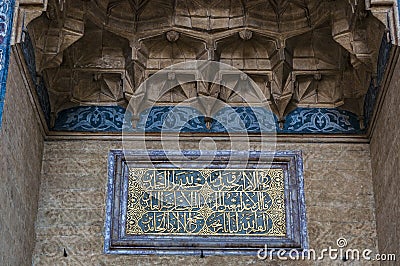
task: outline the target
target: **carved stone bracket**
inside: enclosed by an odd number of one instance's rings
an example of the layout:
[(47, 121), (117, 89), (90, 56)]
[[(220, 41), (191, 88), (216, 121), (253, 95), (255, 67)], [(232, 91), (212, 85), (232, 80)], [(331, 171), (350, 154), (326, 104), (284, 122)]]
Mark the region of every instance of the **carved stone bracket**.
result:
[(37, 68), (39, 74), (45, 69), (59, 66), (63, 60), (63, 52), (69, 47), (83, 36), (85, 24), (84, 21), (84, 2), (80, 1), (60, 1), (50, 0), (46, 14), (37, 19), (32, 23), (28, 27), (36, 47), (35, 56), (36, 54)]
[(396, 0), (365, 0), (365, 6), (366, 10), (370, 10), (373, 16), (380, 20), (386, 27), (386, 28), (390, 33), (392, 43), (396, 45), (400, 45), (400, 22), (399, 9), (400, 11), (399, 5), (400, 3)]
[(339, 43), (343, 47), (353, 56), (352, 61), (353, 65), (358, 64), (359, 61), (368, 66), (375, 75), (376, 69), (379, 47), (383, 32), (382, 28), (383, 26), (379, 22), (368, 15), (363, 4), (355, 1), (353, 5), (340, 2), (335, 3), (332, 13), (333, 22), (332, 25), (332, 35), (335, 41)]
[(14, 17), (12, 37), (11, 40), (11, 44), (20, 43), (23, 36), (23, 31), (30, 22), (41, 15), (47, 8), (48, 0), (21, 0), (16, 2), (15, 15)]

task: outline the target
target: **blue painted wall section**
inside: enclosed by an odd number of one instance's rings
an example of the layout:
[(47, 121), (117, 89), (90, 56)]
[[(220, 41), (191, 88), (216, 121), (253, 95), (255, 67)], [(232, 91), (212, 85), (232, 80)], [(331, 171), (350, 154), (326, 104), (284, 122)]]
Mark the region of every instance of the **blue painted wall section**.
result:
[(44, 81), (42, 77), (37, 75), (36, 68), (35, 55), (33, 45), (30, 37), (27, 31), (24, 31), (23, 41), (21, 43), (21, 47), (28, 69), (30, 75), (32, 80), (32, 82), (35, 87), (41, 108), (43, 112), (48, 125), (50, 121), (50, 113), (51, 111), (49, 98), (48, 91), (45, 85)]
[(128, 111), (124, 122), (125, 109), (117, 106), (82, 106), (68, 109), (59, 113), (53, 130), (62, 131), (107, 132), (121, 132), (121, 130), (135, 132), (175, 132), (242, 133), (295, 133), (332, 134), (343, 133), (350, 134), (362, 132), (356, 115), (350, 112), (336, 109), (320, 108), (298, 108), (287, 115), (283, 130), (278, 127), (277, 119), (269, 110), (259, 107), (254, 108), (246, 107), (226, 107), (217, 112), (212, 119), (210, 130), (206, 127), (204, 115), (194, 108), (187, 107), (158, 106), (146, 110), (142, 113), (135, 129), (131, 128), (131, 116)]
[(13, 16), (15, 1), (13, 0), (1, 0), (0, 3), (0, 129), (2, 124), (2, 117), (5, 98), (6, 90), (6, 84), (7, 80), (9, 59), (10, 47), (10, 43), (12, 27)]

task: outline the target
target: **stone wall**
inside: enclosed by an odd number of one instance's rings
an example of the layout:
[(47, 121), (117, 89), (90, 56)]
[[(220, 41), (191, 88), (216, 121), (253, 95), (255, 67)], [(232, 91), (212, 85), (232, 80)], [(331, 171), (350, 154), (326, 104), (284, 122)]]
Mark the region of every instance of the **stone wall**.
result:
[(36, 110), (32, 106), (27, 89), (23, 81), (23, 77), (16, 61), (16, 57), (11, 53), (9, 72), (0, 139), (0, 178), (1, 182), (0, 191), (0, 265), (30, 265), (35, 241), (34, 223), (36, 218), (43, 147), (43, 137)]
[(399, 134), (400, 128), (399, 118), (400, 106), (400, 62), (398, 61), (397, 65), (394, 69), (393, 76), (389, 85), (379, 114), (377, 118), (376, 126), (371, 139), (372, 175), (373, 175), (377, 222), (377, 226), (379, 249), (380, 253), (395, 253), (400, 251), (400, 192), (400, 184), (399, 180), (400, 174), (400, 138)]
[[(107, 141), (59, 140), (46, 142), (43, 161), (41, 190), (36, 228), (37, 240), (33, 260), (36, 265), (141, 265), (166, 264), (175, 265), (183, 263), (187, 265), (203, 264), (208, 265), (241, 265), (257, 263), (265, 266), (266, 261), (259, 261), (254, 257), (209, 257), (203, 258), (187, 256), (186, 257), (174, 256), (169, 257), (145, 256), (103, 255), (103, 238), (107, 173), (107, 154), (110, 149), (121, 149), (121, 143), (116, 141)], [(336, 248), (336, 241), (340, 236), (347, 239), (349, 248), (355, 248), (377, 250), (369, 144), (320, 144), (294, 143), (292, 144), (279, 144), (278, 149), (303, 150), (307, 214), (310, 247), (320, 250), (329, 246)], [(185, 143), (187, 149), (199, 147), (195, 142)], [(304, 261), (304, 265), (318, 263)], [(159, 148), (154, 141), (154, 148)], [(258, 149), (256, 144), (252, 148)], [(340, 260), (332, 264), (343, 262)], [(365, 261), (359, 265), (366, 265)], [(323, 265), (329, 264), (327, 260)]]

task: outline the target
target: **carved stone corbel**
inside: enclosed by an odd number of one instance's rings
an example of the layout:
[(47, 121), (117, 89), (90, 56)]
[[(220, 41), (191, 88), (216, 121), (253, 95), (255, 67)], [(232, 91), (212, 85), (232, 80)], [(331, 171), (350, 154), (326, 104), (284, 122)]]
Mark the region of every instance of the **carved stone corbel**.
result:
[(84, 32), (84, 2), (80, 1), (68, 1), (64, 3), (64, 1), (59, 2), (54, 0), (50, 0), (47, 6), (46, 16), (42, 15), (42, 17), (38, 18), (27, 26), (28, 28), (36, 48), (35, 53), (37, 65), (37, 72), (40, 73), (45, 69), (59, 66), (62, 62), (63, 52), (69, 47), (83, 36)]
[(379, 46), (381, 42), (382, 36), (381, 34), (383, 26), (376, 20), (369, 16), (365, 9), (364, 5), (358, 1), (355, 1), (355, 4), (350, 4), (344, 1), (338, 1), (333, 5), (335, 5), (332, 12), (332, 35), (334, 40), (347, 50), (350, 54), (354, 55), (357, 59), (366, 65), (372, 72), (376, 73), (376, 68)]
[(130, 40), (129, 43), (131, 50), (131, 58), (126, 58), (126, 75), (124, 81), (127, 84), (124, 86), (124, 90), (125, 98), (129, 101), (141, 83), (145, 80), (146, 64), (148, 57), (145, 46), (141, 42), (135, 39), (136, 40)]
[(27, 25), (33, 20), (41, 15), (47, 8), (48, 0), (21, 0), (16, 2), (13, 24), (13, 28), (12, 32), (11, 45), (22, 42), (23, 32)]
[(400, 24), (399, 9), (398, 5), (399, 5), (398, 1), (394, 0), (365, 0), (365, 6), (366, 10), (370, 10), (373, 16), (380, 20), (386, 27), (386, 29), (390, 32), (392, 44), (399, 45), (400, 41)]
[(141, 64), (144, 68), (146, 66), (146, 62), (148, 58), (148, 55), (144, 46), (141, 41), (135, 40), (130, 40), (131, 54), (132, 55), (131, 59), (137, 63)]
[(209, 40), (206, 44), (207, 56), (207, 60), (214, 61), (217, 59), (216, 56), (216, 49), (217, 51), (216, 42), (213, 40)]
[(292, 98), (294, 91), (295, 77), (292, 73), (293, 69), (293, 60), (292, 56), (285, 46), (286, 45), (282, 42), (278, 48), (278, 51), (272, 59), (271, 57), (271, 61), (273, 65), (272, 70), (272, 75), (270, 83), (271, 96), (273, 100), (273, 103), (271, 107), (273, 111), (277, 114), (280, 124), (283, 125), (284, 116), (286, 115), (286, 109)]

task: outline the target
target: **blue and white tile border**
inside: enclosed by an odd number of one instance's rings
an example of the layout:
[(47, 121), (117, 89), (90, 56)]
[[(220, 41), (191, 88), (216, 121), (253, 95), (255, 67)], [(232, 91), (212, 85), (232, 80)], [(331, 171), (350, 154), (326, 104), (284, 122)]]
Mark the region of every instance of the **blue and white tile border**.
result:
[(1, 128), (4, 103), (5, 99), (7, 78), (8, 74), (9, 57), (10, 51), (10, 42), (11, 38), (13, 17), (15, 2), (15, 0), (1, 0), (0, 3), (0, 128)]
[[(131, 127), (128, 111), (124, 121), (126, 109), (116, 106), (80, 106), (64, 110), (59, 113), (53, 130), (58, 131), (103, 132), (157, 132), (224, 133), (256, 133), (315, 134), (353, 134), (362, 133), (357, 116), (350, 112), (332, 108), (298, 108), (288, 114), (283, 128), (279, 128), (276, 116), (266, 109), (258, 107), (235, 107), (222, 109), (216, 113), (212, 120), (210, 129), (206, 127), (204, 115), (195, 109), (190, 107), (156, 106), (143, 112), (135, 128)], [(276, 119), (267, 119), (271, 117)]]

